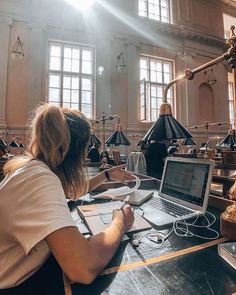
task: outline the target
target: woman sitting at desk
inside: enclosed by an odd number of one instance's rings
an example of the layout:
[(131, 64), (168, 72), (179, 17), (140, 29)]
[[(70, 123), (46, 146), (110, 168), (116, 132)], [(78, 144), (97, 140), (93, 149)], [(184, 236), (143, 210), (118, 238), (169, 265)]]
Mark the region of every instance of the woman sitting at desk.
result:
[(84, 115), (78, 111), (60, 108), (52, 105), (44, 105), (39, 107), (32, 122), (32, 136), (29, 148), (29, 154), (27, 158), (16, 158), (8, 162), (4, 167), (5, 177), (0, 184), (0, 213), (1, 217), (0, 230), (1, 241), (0, 246), (0, 294), (54, 294), (58, 295), (64, 294), (63, 283), (61, 277), (60, 266), (63, 271), (72, 281), (87, 284), (91, 283), (111, 259), (119, 245), (122, 236), (132, 225), (134, 220), (133, 211), (129, 205), (125, 205), (123, 209), (114, 211), (112, 222), (105, 231), (86, 239), (78, 230), (76, 224), (72, 218), (67, 205), (65, 196), (76, 198), (93, 189), (109, 178), (123, 182), (134, 178), (132, 174), (122, 169), (122, 166), (114, 167), (98, 174), (87, 182), (83, 167), (85, 160), (88, 142), (90, 137), (90, 124)]

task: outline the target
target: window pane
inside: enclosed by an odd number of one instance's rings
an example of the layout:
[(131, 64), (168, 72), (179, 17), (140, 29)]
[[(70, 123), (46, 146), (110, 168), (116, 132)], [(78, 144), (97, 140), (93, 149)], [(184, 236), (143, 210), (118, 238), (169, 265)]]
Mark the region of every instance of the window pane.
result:
[(70, 102), (71, 91), (67, 89), (64, 89), (63, 92), (63, 102)]
[(72, 51), (72, 58), (75, 59), (80, 59), (80, 50), (78, 49), (73, 48)]
[(170, 82), (170, 74), (169, 73), (165, 73), (164, 76), (164, 83), (167, 84)]
[(72, 109), (79, 110), (79, 105), (75, 103), (72, 103), (71, 106)]
[(90, 118), (92, 117), (92, 110), (91, 105), (82, 104), (81, 109), (82, 113), (87, 117)]
[(141, 69), (140, 72), (140, 80), (144, 80), (142, 79), (148, 80), (148, 71), (143, 69)]
[(50, 56), (59, 57), (61, 56), (61, 47), (60, 46), (52, 45), (50, 49)]
[(49, 88), (49, 101), (58, 101), (59, 103), (60, 99), (60, 89), (54, 88)]
[(163, 88), (161, 87), (157, 87), (157, 97), (161, 97), (162, 99), (163, 94), (163, 90), (162, 92)]
[(90, 103), (90, 105), (92, 101), (91, 100), (91, 92), (82, 91), (82, 103)]
[(151, 87), (151, 96), (154, 97), (152, 96), (156, 97), (157, 95), (157, 91), (156, 87)]
[(92, 72), (92, 62), (88, 61), (82, 61), (82, 73), (91, 74)]
[(72, 90), (71, 93), (71, 101), (74, 103), (79, 103), (79, 91), (77, 90)]
[(156, 98), (152, 97), (152, 103), (151, 101), (152, 107), (152, 108), (157, 109), (157, 102)]
[(64, 75), (63, 82), (63, 88), (67, 88), (70, 89), (71, 87), (71, 77), (65, 76)]
[(170, 64), (168, 63), (169, 64), (165, 63), (164, 62), (163, 67), (164, 72), (169, 73), (170, 73)]
[(141, 57), (140, 62), (140, 68), (143, 69), (147, 69), (148, 67), (148, 63), (147, 59), (142, 59)]
[(72, 77), (72, 89), (79, 89), (79, 78), (75, 77)]
[(158, 83), (162, 83), (163, 82), (162, 79), (162, 73), (161, 72), (157, 72), (157, 81)]
[(92, 61), (92, 54), (90, 50), (83, 50), (82, 53), (82, 60), (85, 61)]
[(70, 103), (64, 102), (63, 103), (63, 107), (66, 108), (71, 108), (71, 107)]
[(167, 18), (168, 14), (168, 10), (164, 8), (162, 8), (161, 11), (162, 18)]
[(155, 71), (151, 71), (151, 79), (149, 79), (153, 82), (157, 82), (157, 72)]
[(168, 5), (168, 0), (161, 0), (161, 5), (162, 7), (166, 7), (167, 9)]
[(60, 77), (61, 76), (57, 75), (50, 74), (49, 77), (49, 87), (53, 87), (58, 88), (60, 87)]
[(92, 83), (90, 79), (83, 78), (82, 81), (82, 90), (92, 90)]
[(65, 58), (64, 59), (64, 69), (63, 67), (64, 71), (70, 72), (71, 70), (71, 59)]
[(71, 49), (70, 47), (65, 47), (64, 50), (64, 57), (69, 58), (73, 57), (72, 56)]
[(152, 109), (151, 113), (151, 117), (152, 121), (156, 121), (157, 119), (157, 111), (154, 109)]
[(50, 57), (50, 67), (49, 65), (50, 70), (61, 70), (61, 59), (58, 57)]
[(75, 73), (79, 73), (79, 60), (72, 60), (72, 70), (71, 71)]

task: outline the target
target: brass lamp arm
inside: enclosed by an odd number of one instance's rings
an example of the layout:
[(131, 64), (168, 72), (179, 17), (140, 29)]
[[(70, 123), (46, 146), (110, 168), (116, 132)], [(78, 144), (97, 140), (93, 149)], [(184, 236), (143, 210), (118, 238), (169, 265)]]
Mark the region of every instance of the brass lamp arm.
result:
[(164, 89), (163, 102), (166, 103), (167, 101), (167, 94), (170, 87), (177, 82), (186, 79), (191, 80), (194, 78), (195, 74), (204, 70), (210, 67), (223, 61), (223, 60), (227, 60), (232, 57), (234, 53), (236, 56), (236, 36), (234, 33), (235, 26), (231, 26), (231, 32), (232, 30), (231, 36), (226, 42), (227, 45), (231, 45), (227, 52), (217, 58), (198, 67), (192, 70), (190, 69), (186, 69), (184, 73), (168, 83), (165, 87)]
[(97, 124), (101, 122), (104, 122), (108, 120), (113, 120), (114, 118), (118, 118), (118, 122), (120, 122), (120, 116), (116, 115), (111, 115), (107, 116), (102, 116), (102, 118), (97, 120), (93, 122), (92, 121), (92, 125)]

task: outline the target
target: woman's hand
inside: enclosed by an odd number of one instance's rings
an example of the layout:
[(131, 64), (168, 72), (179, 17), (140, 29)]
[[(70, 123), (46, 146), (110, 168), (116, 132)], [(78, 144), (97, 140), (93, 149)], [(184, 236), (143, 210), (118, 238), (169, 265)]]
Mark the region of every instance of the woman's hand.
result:
[(113, 213), (112, 223), (114, 224), (115, 223), (121, 230), (124, 233), (132, 227), (134, 220), (134, 213), (130, 205), (128, 204), (126, 204), (122, 209), (114, 210)]
[(107, 169), (108, 173), (109, 173), (109, 177), (113, 180), (115, 180), (121, 182), (125, 184), (130, 180), (135, 180), (135, 177), (132, 172), (129, 172), (123, 169), (124, 167), (125, 169), (126, 164), (121, 165), (117, 166)]

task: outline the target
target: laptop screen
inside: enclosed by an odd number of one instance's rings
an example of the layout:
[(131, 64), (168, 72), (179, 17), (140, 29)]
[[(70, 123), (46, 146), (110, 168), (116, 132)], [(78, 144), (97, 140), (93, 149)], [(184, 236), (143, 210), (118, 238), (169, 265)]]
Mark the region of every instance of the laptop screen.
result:
[(169, 160), (167, 159), (164, 175), (163, 175), (161, 192), (164, 194), (198, 206), (203, 206), (208, 180), (210, 169), (210, 163), (200, 163), (192, 161), (181, 161)]

